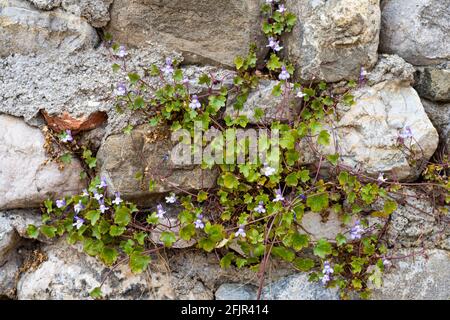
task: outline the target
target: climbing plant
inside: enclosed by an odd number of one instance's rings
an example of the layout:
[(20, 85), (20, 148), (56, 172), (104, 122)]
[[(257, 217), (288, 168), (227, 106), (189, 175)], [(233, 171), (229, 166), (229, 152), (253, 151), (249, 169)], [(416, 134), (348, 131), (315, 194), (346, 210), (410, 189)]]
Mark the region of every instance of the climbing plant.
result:
[[(29, 225), (27, 234), (34, 239), (41, 235), (50, 238), (66, 235), (69, 244), (81, 243), (86, 254), (96, 257), (109, 266), (127, 262), (134, 274), (146, 270), (155, 252), (172, 247), (179, 241), (195, 240), (197, 248), (219, 254), (221, 267), (249, 268), (257, 272), (260, 280), (260, 294), (269, 260), (273, 258), (284, 260), (297, 270), (310, 273), (310, 279), (328, 287), (338, 287), (344, 299), (353, 291), (359, 292), (364, 299), (370, 296), (370, 287), (381, 286), (383, 271), (390, 266), (392, 260), (383, 239), (391, 214), (398, 208), (398, 197), (404, 185), (381, 174), (376, 177), (363, 175), (342, 165), (339, 154), (322, 154), (321, 147), (329, 147), (335, 137), (327, 121), (334, 118), (337, 104), (354, 105), (351, 89), (363, 84), (364, 73), (358, 81), (349, 81), (344, 90), (337, 91), (324, 82), (309, 84), (294, 80), (295, 67), (282, 57), (281, 35), (292, 31), (296, 21), (295, 15), (287, 11), (282, 1), (268, 1), (261, 7), (264, 18), (262, 29), (268, 40), (268, 53), (263, 67), (259, 66), (255, 46), (251, 47), (247, 56), (235, 58), (236, 74), (231, 85), (209, 73), (201, 75), (197, 83), (205, 89), (195, 93), (178, 62), (168, 58), (163, 66), (153, 65), (140, 74), (128, 71), (125, 65), (129, 55), (125, 47), (107, 40), (115, 57), (114, 70), (127, 72), (127, 81), (118, 84), (114, 91), (118, 109), (128, 108), (143, 113), (150, 126), (165, 128), (173, 132), (184, 129), (194, 137), (195, 124), (199, 122), (204, 130), (214, 128), (222, 132), (228, 129), (256, 127), (279, 133), (279, 155), (275, 158), (237, 164), (216, 164), (209, 158), (203, 158), (202, 168), (218, 170), (217, 188), (197, 191), (177, 189), (153, 210), (145, 209), (121, 198), (119, 192), (109, 197), (107, 181), (102, 177), (92, 178), (87, 189), (82, 194), (44, 202), (42, 226)], [(276, 121), (266, 124), (263, 108), (254, 110), (255, 126), (242, 111), (251, 91), (257, 89), (262, 78), (277, 81), (271, 94), (282, 99), (285, 108), (295, 107), (300, 110), (297, 116), (289, 121)], [(422, 177), (422, 184), (432, 190), (441, 211), (449, 201), (448, 163), (429, 164)], [(303, 215), (313, 212), (326, 221), (331, 214), (337, 215), (348, 231), (338, 234), (335, 239), (316, 238), (302, 226)], [(58, 134), (58, 147), (63, 150), (61, 161), (67, 161), (72, 151), (77, 150), (89, 170), (95, 169), (96, 160), (91, 151), (78, 145), (70, 131)], [(167, 211), (170, 206), (181, 207), (176, 223), (177, 233), (167, 226)], [(315, 166), (302, 164), (303, 148), (310, 148), (318, 162)], [(408, 140), (412, 138), (411, 128), (405, 128), (399, 134), (399, 148), (406, 149)], [(224, 113), (229, 95), (235, 96), (233, 108), (237, 116)], [(250, 147), (246, 143), (238, 143), (233, 158), (244, 153)], [(93, 298), (100, 298), (103, 294), (99, 286), (90, 293)], [(271, 152), (268, 135), (259, 147)], [(164, 228), (157, 241), (151, 236), (159, 226)], [(151, 191), (162, 181), (151, 179), (148, 187)], [(156, 88), (148, 82), (153, 77), (162, 84)], [(125, 134), (132, 134), (133, 126), (124, 129)], [(223, 149), (223, 144), (217, 143), (212, 148)], [(140, 177), (146, 173), (135, 173)]]

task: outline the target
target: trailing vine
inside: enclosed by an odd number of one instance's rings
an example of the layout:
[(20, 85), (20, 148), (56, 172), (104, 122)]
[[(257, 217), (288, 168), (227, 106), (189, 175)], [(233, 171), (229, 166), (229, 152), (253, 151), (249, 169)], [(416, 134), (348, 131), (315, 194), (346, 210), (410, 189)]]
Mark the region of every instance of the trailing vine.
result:
[[(117, 106), (143, 112), (151, 126), (158, 127), (169, 126), (172, 132), (182, 129), (187, 130), (194, 139), (195, 123), (200, 123), (204, 130), (214, 128), (221, 132), (230, 129), (257, 127), (279, 132), (280, 156), (269, 156), (266, 160), (239, 164), (217, 164), (210, 158), (203, 158), (202, 169), (218, 169), (217, 188), (208, 191), (176, 190), (153, 210), (147, 210), (121, 198), (119, 193), (108, 197), (106, 181), (100, 177), (93, 178), (83, 194), (45, 202), (43, 209), (43, 226), (28, 226), (28, 235), (35, 239), (41, 234), (49, 238), (66, 235), (70, 244), (81, 243), (86, 254), (97, 257), (109, 267), (127, 261), (132, 271), (137, 274), (146, 270), (155, 252), (173, 246), (176, 242), (195, 240), (197, 247), (207, 252), (215, 251), (221, 258), (219, 263), (224, 269), (233, 264), (239, 268), (247, 267), (257, 272), (259, 277), (259, 297), (264, 283), (266, 267), (270, 258), (283, 259), (298, 271), (309, 272), (311, 281), (317, 281), (328, 287), (339, 287), (342, 298), (347, 298), (352, 291), (358, 291), (364, 299), (370, 296), (370, 285), (381, 286), (383, 272), (395, 257), (389, 254), (383, 238), (390, 216), (398, 207), (397, 195), (404, 185), (385, 176), (372, 177), (353, 172), (341, 164), (339, 154), (323, 155), (316, 146), (328, 146), (334, 134), (323, 124), (335, 115), (335, 109), (338, 104), (354, 105), (350, 90), (358, 85), (364, 85), (364, 75), (357, 81), (348, 82), (345, 90), (335, 90), (325, 83), (307, 84), (292, 81), (295, 67), (279, 55), (283, 48), (280, 42), (282, 34), (292, 31), (297, 17), (286, 10), (282, 1), (266, 1), (262, 8), (264, 19), (262, 30), (268, 38), (269, 52), (263, 68), (257, 68), (256, 47), (251, 47), (248, 56), (235, 58), (236, 74), (231, 85), (225, 85), (223, 79), (216, 79), (212, 74), (203, 74), (197, 82), (206, 88), (203, 93), (194, 94), (177, 61), (167, 59), (162, 68), (154, 65), (144, 71), (144, 76), (126, 70), (127, 51), (125, 47), (115, 44), (110, 45), (116, 61), (113, 65), (113, 71), (123, 70), (128, 74), (128, 83), (119, 83), (115, 91)], [(284, 107), (299, 109), (299, 114), (291, 121), (274, 121), (269, 125), (262, 121), (265, 115), (262, 109), (254, 109), (255, 125), (244, 115), (240, 114), (252, 90), (256, 89), (262, 79), (277, 81), (271, 93), (276, 97), (283, 96)], [(421, 185), (434, 194), (440, 209), (443, 213), (449, 201), (448, 163), (429, 164), (424, 172)], [(302, 217), (309, 212), (320, 215), (325, 221), (331, 213), (337, 215), (348, 230), (334, 239), (315, 239), (302, 225)], [(74, 150), (82, 153), (82, 158), (89, 169), (95, 168), (96, 160), (91, 151), (78, 145), (69, 131), (59, 134), (58, 147), (64, 151), (62, 161)], [(168, 206), (177, 205), (183, 207), (177, 218), (178, 233), (163, 224)], [(301, 164), (301, 143), (306, 143), (312, 148), (319, 162), (315, 167)], [(410, 129), (406, 128), (399, 136), (399, 147), (408, 152), (408, 142), (411, 138)], [(230, 93), (235, 96), (233, 108), (238, 115), (232, 116), (224, 112)], [(248, 160), (248, 144), (242, 143), (237, 146), (234, 157), (244, 154)], [(151, 236), (157, 227), (166, 227), (156, 243)], [(264, 151), (272, 151), (268, 135), (260, 146)], [(155, 89), (147, 80), (153, 77), (160, 80), (161, 86)], [(101, 286), (91, 292), (92, 298), (102, 297)], [(150, 191), (162, 180), (152, 179), (149, 186)], [(216, 141), (211, 148), (217, 150), (223, 149), (224, 145)], [(123, 132), (130, 134), (134, 127), (128, 126)], [(140, 172), (137, 177), (150, 173)], [(204, 147), (210, 141), (202, 141)], [(327, 175), (320, 174), (326, 168)], [(272, 165), (279, 160), (280, 166)]]

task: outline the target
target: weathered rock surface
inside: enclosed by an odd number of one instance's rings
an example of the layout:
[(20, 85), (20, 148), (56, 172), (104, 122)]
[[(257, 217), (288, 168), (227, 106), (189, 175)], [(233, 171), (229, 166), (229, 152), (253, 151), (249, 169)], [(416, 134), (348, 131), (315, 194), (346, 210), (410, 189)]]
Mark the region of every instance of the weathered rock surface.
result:
[[(379, 173), (385, 173), (389, 179), (412, 180), (418, 177), (424, 166), (434, 153), (438, 145), (438, 133), (428, 118), (417, 92), (409, 85), (413, 80), (413, 68), (405, 63), (399, 65), (398, 57), (381, 57), (379, 64), (366, 77), (367, 84), (353, 90), (352, 94), (356, 103), (351, 107), (341, 104), (337, 106), (338, 118), (327, 124), (333, 130), (333, 138), (329, 147), (320, 147), (321, 152), (327, 154), (334, 154), (338, 152), (341, 156), (341, 164), (353, 170), (359, 171), (377, 177)], [(408, 138), (404, 141), (409, 150), (405, 152), (399, 144), (400, 133), (410, 127), (413, 138)], [(311, 157), (311, 153), (306, 145), (302, 145), (302, 151), (305, 156), (304, 163), (316, 163), (317, 159)]]
[(149, 41), (162, 43), (168, 47), (183, 53), (186, 62), (222, 64), (228, 66), (234, 66), (233, 61), (236, 55), (246, 56), (250, 43), (257, 43), (262, 52), (267, 52), (265, 45), (266, 40), (261, 31), (260, 6), (263, 2), (262, 0), (231, 0), (225, 1), (203, 0), (172, 0), (168, 1), (154, 0), (115, 0), (111, 9), (111, 21), (107, 29), (118, 42), (139, 47)]
[(83, 49), (92, 48), (98, 43), (99, 39), (95, 29), (87, 23), (84, 19), (60, 10), (48, 12), (42, 12), (33, 7), (31, 4), (23, 0), (5, 0), (0, 5), (0, 42), (3, 44), (0, 49), (0, 57), (5, 57), (14, 54), (23, 54), (42, 53), (57, 49), (60, 53), (65, 52), (71, 52)]
[(437, 129), (439, 133), (440, 137), (440, 141), (444, 148), (444, 152), (448, 154), (450, 151), (449, 146), (450, 148), (450, 103), (438, 103), (422, 99), (423, 104), (426, 112), (432, 122)]
[(393, 53), (397, 54), (413, 65), (427, 65), (434, 64), (450, 60), (450, 43), (447, 36), (450, 32), (450, 7), (447, 1), (435, 0), (385, 0), (381, 2), (382, 18), (380, 40), (380, 51), (384, 53)]
[[(203, 170), (198, 166), (180, 166), (172, 162), (171, 152), (176, 143), (171, 142), (170, 132), (167, 127), (152, 127), (148, 125), (142, 125), (134, 129), (130, 135), (122, 134), (109, 136), (102, 145), (97, 155), (100, 175), (106, 178), (110, 187), (109, 192), (119, 191), (125, 197), (136, 200), (145, 201), (151, 194), (164, 193), (169, 191), (190, 190), (214, 187), (218, 175), (213, 171)], [(157, 183), (153, 190), (149, 192), (149, 183), (151, 179)], [(142, 179), (135, 179), (137, 173), (143, 175)]]
[[(236, 101), (236, 94), (229, 94), (227, 104), (227, 108), (225, 114), (235, 118), (239, 116), (247, 116), (249, 123), (256, 124), (269, 124), (275, 121), (279, 121), (284, 122), (293, 120), (299, 112), (299, 105), (295, 103), (297, 99), (291, 89), (290, 94), (282, 94), (281, 96), (277, 97), (272, 94), (273, 89), (279, 82), (277, 81), (261, 80), (257, 88), (250, 92), (246, 102), (245, 102), (242, 110), (235, 110), (233, 106)], [(259, 108), (263, 115), (261, 118), (255, 117), (255, 110)]]
[(434, 66), (417, 67), (416, 79), (416, 83), (415, 88), (418, 92), (421, 97), (429, 99), (433, 101), (442, 102), (450, 102), (450, 62), (449, 62)]
[(291, 34), (287, 35), (284, 44), (287, 56), (298, 68), (298, 76), (305, 80), (324, 80), (328, 82), (335, 82), (345, 79), (357, 79), (360, 71), (360, 66), (370, 70), (376, 63), (379, 37), (380, 21), (380, 15), (379, 0), (349, 0), (337, 1), (311, 0), (305, 1), (287, 0), (286, 7), (298, 16), (297, 24)]
[[(26, 122), (36, 126), (44, 123), (39, 110), (45, 110), (49, 116), (60, 117), (66, 113), (73, 119), (85, 119), (98, 112), (106, 112), (108, 117), (108, 123), (105, 129), (105, 136), (122, 131), (128, 124), (135, 125), (145, 122), (142, 116), (125, 108), (123, 113), (118, 113), (115, 109), (115, 101), (114, 90), (119, 82), (127, 83), (126, 73), (121, 72), (113, 73), (111, 66), (115, 61), (109, 50), (102, 46), (96, 50), (87, 50), (83, 52), (65, 53), (55, 51), (33, 56), (14, 55), (0, 60), (0, 78), (2, 82), (0, 89), (0, 112), (24, 118)], [(127, 65), (128, 70), (141, 73), (143, 68), (153, 64), (162, 65), (165, 57), (182, 60), (180, 55), (172, 52), (168, 52), (155, 45), (151, 49), (133, 50), (128, 50)], [(190, 66), (183, 68), (184, 74), (190, 81), (190, 91), (195, 94), (203, 90), (204, 85), (199, 85), (197, 79), (204, 73), (216, 75), (217, 79), (224, 79), (223, 84), (229, 84), (233, 79), (233, 72), (213, 67)], [(145, 80), (152, 85), (157, 85), (159, 80), (154, 78)]]
[(420, 254), (420, 249), (413, 249), (409, 250), (404, 250), (394, 255), (403, 258), (393, 261), (394, 265), (383, 277), (383, 288), (374, 290), (372, 299), (381, 300), (448, 300), (450, 297), (450, 273), (448, 272), (450, 263), (450, 252), (441, 250), (432, 250), (426, 251), (426, 257)]
[(0, 114), (0, 125), (2, 129), (0, 133), (0, 195), (0, 209), (6, 209), (38, 207), (49, 197), (59, 197), (76, 193), (83, 189), (83, 183), (80, 179), (81, 164), (75, 159), (61, 171), (56, 163), (50, 162), (44, 151), (44, 137), (40, 130), (29, 126), (22, 119)]
[[(339, 300), (339, 295), (337, 289), (328, 289), (318, 283), (310, 282), (308, 280), (308, 276), (305, 272), (288, 276), (268, 284), (264, 287), (261, 296), (261, 300)], [(236, 300), (240, 299), (245, 300), (252, 300), (256, 299), (257, 293), (257, 287), (243, 284), (223, 284), (216, 292), (216, 300)]]
[[(221, 269), (215, 255), (209, 255), (202, 253), (187, 252), (186, 250), (178, 253), (170, 252), (161, 259), (155, 255), (148, 270), (140, 275), (132, 275), (127, 265), (122, 265), (111, 272), (102, 289), (107, 299), (213, 299), (215, 289), (222, 283), (227, 281), (236, 282), (248, 282), (256, 279), (256, 274), (248, 270), (239, 270), (232, 268), (225, 270)], [(93, 288), (97, 287), (110, 270), (96, 259), (83, 253), (79, 247), (68, 246), (64, 239), (52, 245), (44, 246), (42, 250), (47, 259), (38, 266), (21, 276), (17, 288), (17, 299), (86, 299)], [(279, 277), (286, 274), (286, 270), (275, 270), (274, 276)]]

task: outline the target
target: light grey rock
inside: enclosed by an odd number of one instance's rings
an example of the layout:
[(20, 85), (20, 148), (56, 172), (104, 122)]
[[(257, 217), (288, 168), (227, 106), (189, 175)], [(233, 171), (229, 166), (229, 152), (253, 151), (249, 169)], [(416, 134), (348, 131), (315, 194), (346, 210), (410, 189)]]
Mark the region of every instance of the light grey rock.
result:
[(75, 159), (61, 171), (59, 165), (52, 161), (46, 156), (44, 148), (44, 136), (40, 130), (27, 125), (24, 121), (18, 118), (0, 114), (0, 125), (2, 129), (0, 133), (0, 195), (0, 209), (31, 208), (40, 206), (48, 197), (59, 197), (80, 192), (85, 185), (80, 179), (81, 165), (79, 161)]
[(16, 299), (16, 288), (19, 276), (20, 268), (22, 264), (22, 259), (17, 253), (13, 252), (4, 257), (3, 261), (0, 260), (0, 299)]
[(231, 0), (225, 1), (203, 0), (172, 0), (168, 1), (154, 0), (115, 0), (111, 9), (111, 21), (107, 29), (113, 36), (115, 40), (121, 43), (136, 46), (141, 46), (149, 41), (161, 43), (172, 49), (182, 52), (187, 62), (207, 64), (218, 63), (228, 66), (234, 66), (234, 59), (236, 55), (246, 56), (250, 43), (257, 43), (262, 53), (267, 52), (265, 45), (266, 41), (261, 29), (260, 5), (264, 2), (260, 0)]
[[(106, 178), (110, 187), (109, 192), (119, 191), (124, 197), (138, 201), (149, 201), (149, 196), (171, 191), (194, 190), (214, 187), (217, 177), (217, 171), (202, 170), (199, 166), (181, 166), (172, 162), (171, 152), (176, 144), (171, 141), (171, 133), (168, 127), (152, 127), (148, 125), (142, 125), (135, 128), (130, 134), (121, 134), (109, 136), (102, 145), (97, 155), (99, 173)], [(153, 190), (149, 191), (150, 180), (155, 181), (156, 185)], [(144, 177), (138, 180), (134, 177), (139, 173)]]
[(256, 300), (257, 296), (257, 287), (251, 285), (245, 284), (231, 284), (227, 283), (220, 286), (215, 293), (215, 299), (218, 300)]
[(415, 68), (411, 64), (407, 63), (404, 59), (396, 55), (380, 54), (378, 61), (374, 68), (367, 74), (366, 79), (368, 85), (374, 85), (386, 81), (402, 81), (406, 84), (413, 85), (415, 80), (414, 79)]
[(95, 29), (88, 24), (84, 19), (60, 10), (45, 12), (40, 11), (24, 0), (6, 0), (0, 3), (0, 42), (4, 44), (0, 48), (0, 57), (5, 57), (14, 54), (21, 54), (44, 53), (57, 49), (60, 53), (65, 52), (71, 52), (83, 49), (92, 48), (97, 45), (99, 39)]
[(425, 252), (426, 258), (422, 255), (420, 249), (410, 249), (394, 253), (394, 257), (398, 257), (399, 259), (392, 260), (393, 265), (383, 277), (383, 285), (381, 289), (375, 289), (371, 298), (375, 300), (446, 300), (450, 299), (450, 275), (449, 271), (450, 259), (450, 252), (441, 250), (430, 250)]
[(61, 0), (27, 0), (30, 2), (36, 7), (41, 10), (51, 10), (60, 6), (61, 2)]
[(416, 79), (416, 83), (415, 88), (418, 92), (421, 97), (434, 101), (441, 102), (450, 102), (450, 62), (448, 62), (435, 66), (417, 67)]
[(13, 248), (20, 242), (20, 238), (9, 219), (4, 217), (2, 212), (0, 215), (0, 264), (2, 264), (6, 256), (12, 248)]
[(305, 1), (287, 0), (286, 7), (298, 17), (297, 22), (292, 33), (287, 35), (283, 44), (288, 58), (297, 66), (299, 77), (304, 80), (309, 80), (335, 82), (346, 79), (358, 79), (361, 66), (368, 70), (376, 64), (379, 38), (380, 18), (379, 0), (343, 0), (339, 1), (309, 0)]
[[(246, 102), (245, 102), (242, 110), (235, 110), (233, 107), (236, 101), (236, 94), (229, 94), (227, 104), (227, 108), (225, 114), (235, 118), (242, 116), (246, 116), (251, 124), (264, 124), (268, 125), (275, 121), (285, 122), (294, 120), (299, 112), (298, 98), (295, 97), (295, 92), (287, 87), (286, 88), (286, 93), (278, 97), (274, 96), (272, 92), (275, 86), (279, 84), (279, 81), (261, 80), (257, 87), (250, 92)], [(258, 107), (264, 115), (260, 118), (255, 117), (255, 111)]]
[(85, 17), (89, 24), (96, 28), (105, 27), (110, 20), (110, 15), (109, 10), (113, 0), (61, 0), (61, 7), (66, 11), (78, 16)]
[(442, 153), (449, 155), (450, 153), (450, 103), (440, 103), (429, 101), (425, 99), (421, 99), (423, 104), (426, 112), (428, 116), (434, 125), (437, 129), (439, 133), (440, 139), (441, 144), (443, 148)]
[(436, 0), (385, 0), (381, 2), (382, 18), (380, 40), (380, 51), (384, 53), (393, 53), (397, 54), (413, 65), (427, 65), (434, 64), (450, 60), (450, 43), (447, 36), (450, 32), (450, 8), (448, 1)]
[[(110, 51), (103, 46), (95, 50), (87, 50), (82, 52), (66, 53), (55, 51), (33, 56), (27, 56), (17, 55), (0, 59), (0, 80), (2, 84), (0, 88), (0, 112), (24, 118), (27, 123), (34, 125), (44, 124), (39, 111), (44, 110), (52, 116), (66, 112), (75, 118), (84, 118), (98, 111), (105, 111), (108, 116), (108, 122), (104, 132), (104, 137), (114, 133), (118, 133), (129, 124), (134, 125), (143, 123), (144, 119), (140, 113), (132, 112), (125, 108), (123, 113), (118, 113), (115, 108), (115, 101), (114, 90), (119, 82), (127, 83), (127, 74), (123, 72), (113, 73), (111, 66), (116, 61)], [(143, 68), (153, 64), (162, 65), (166, 56), (181, 61), (181, 55), (172, 52), (168, 52), (156, 45), (149, 48), (144, 48), (140, 50), (128, 50), (127, 65), (129, 72), (133, 71), (143, 75)], [(232, 83), (234, 73), (226, 70), (210, 67), (189, 66), (183, 69), (184, 74), (190, 81), (190, 91), (195, 94), (204, 90), (204, 85), (198, 85), (198, 78), (204, 73), (216, 75), (217, 79), (223, 79), (224, 84)], [(154, 86), (158, 86), (160, 80), (153, 78), (144, 78), (147, 82)]]

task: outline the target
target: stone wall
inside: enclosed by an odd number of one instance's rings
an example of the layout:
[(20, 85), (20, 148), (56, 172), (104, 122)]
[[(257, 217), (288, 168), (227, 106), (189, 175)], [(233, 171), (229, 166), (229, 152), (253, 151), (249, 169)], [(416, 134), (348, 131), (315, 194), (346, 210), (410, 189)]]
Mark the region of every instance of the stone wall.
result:
[[(60, 241), (51, 243), (27, 239), (26, 224), (40, 222), (39, 206), (48, 198), (81, 192), (86, 185), (78, 178), (82, 169), (78, 159), (61, 169), (46, 151), (45, 127), (73, 130), (98, 153), (98, 173), (106, 177), (113, 190), (146, 206), (154, 205), (153, 198), (174, 190), (174, 185), (197, 189), (214, 186), (216, 174), (196, 168), (172, 168), (171, 183), (152, 192), (142, 191), (133, 176), (135, 168), (150, 166), (157, 170), (166, 170), (160, 163), (161, 154), (170, 147), (164, 140), (155, 142), (144, 148), (141, 141), (151, 130), (138, 115), (129, 111), (118, 113), (115, 107), (113, 90), (124, 74), (112, 72), (110, 51), (102, 42), (102, 36), (106, 31), (129, 49), (128, 69), (137, 69), (153, 64), (162, 65), (167, 57), (179, 60), (195, 91), (202, 92), (197, 80), (203, 72), (218, 74), (225, 81), (232, 81), (234, 73), (231, 69), (234, 57), (245, 54), (251, 42), (258, 45), (257, 57), (261, 61), (267, 58), (267, 41), (261, 31), (260, 0), (0, 0), (0, 298), (23, 299), (80, 299), (101, 282), (108, 269), (97, 261)], [(423, 165), (435, 154), (449, 154), (450, 135), (450, 6), (443, 0), (287, 0), (285, 5), (300, 18), (292, 33), (283, 38), (284, 52), (299, 70), (296, 77), (305, 81), (336, 83), (358, 77), (362, 66), (367, 72), (367, 84), (352, 91), (357, 105), (336, 107), (341, 119), (336, 125), (339, 151), (345, 164), (369, 175), (383, 173), (403, 181), (415, 181), (424, 169)], [(256, 275), (248, 270), (221, 270), (216, 257), (190, 248), (169, 250), (162, 260), (141, 276), (134, 276), (126, 270), (116, 269), (103, 290), (109, 299), (255, 299)], [(438, 218), (425, 200), (413, 206), (400, 207), (394, 214), (387, 234), (389, 242), (407, 257), (424, 246), (429, 252), (428, 259), (407, 259), (395, 265), (386, 277), (385, 287), (376, 291), (376, 299), (450, 299), (450, 230), (448, 217)], [(282, 264), (276, 265), (262, 296), (268, 299), (339, 299), (336, 292), (308, 282), (305, 274), (296, 274)], [(254, 107), (263, 104), (269, 121), (277, 118), (272, 112), (280, 102), (270, 94), (275, 82), (265, 80), (251, 95), (244, 109), (251, 118)], [(412, 163), (394, 146), (398, 131), (406, 126), (412, 127), (414, 139), (411, 149), (420, 151)], [(325, 232), (339, 233), (339, 221), (331, 221)], [(140, 125), (131, 138), (121, 130), (130, 125)], [(320, 221), (309, 223), (321, 233)], [(128, 162), (120, 157), (125, 153), (134, 160)], [(304, 164), (318, 160), (306, 156)], [(234, 98), (229, 96), (228, 107)]]

